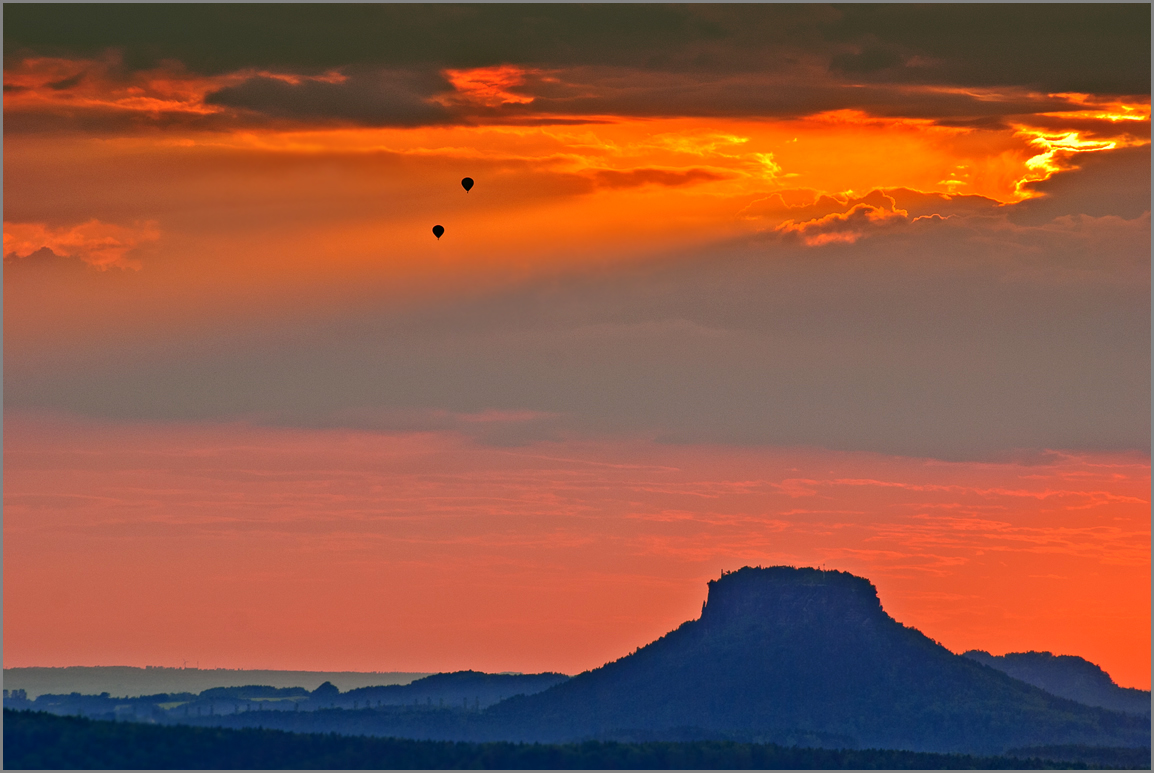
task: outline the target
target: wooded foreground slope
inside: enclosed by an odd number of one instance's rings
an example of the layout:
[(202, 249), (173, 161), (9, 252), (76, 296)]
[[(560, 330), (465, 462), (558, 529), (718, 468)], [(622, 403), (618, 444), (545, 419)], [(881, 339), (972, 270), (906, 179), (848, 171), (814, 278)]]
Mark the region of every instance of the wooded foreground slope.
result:
[[(563, 745), (495, 743), (477, 744), (293, 733), (256, 729), (235, 730), (122, 723), (4, 710), (4, 768), (9, 769), (1087, 769), (1086, 763), (1065, 763), (1034, 758), (980, 757), (881, 750), (829, 750), (709, 741), (686, 743), (645, 743), (591, 742)], [(1148, 750), (1145, 757), (1135, 754), (1136, 765), (1119, 758), (1119, 767), (1148, 767)]]

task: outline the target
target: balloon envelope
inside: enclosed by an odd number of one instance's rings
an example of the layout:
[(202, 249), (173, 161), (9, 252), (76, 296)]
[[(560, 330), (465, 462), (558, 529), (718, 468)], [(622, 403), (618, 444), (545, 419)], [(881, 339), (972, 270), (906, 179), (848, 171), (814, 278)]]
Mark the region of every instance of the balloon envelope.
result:
[(461, 184), (467, 193), (473, 187), (474, 183), (473, 179), (469, 177), (462, 178)]
[(438, 240), (443, 234), (445, 229), (440, 224), (433, 226), (432, 231)]

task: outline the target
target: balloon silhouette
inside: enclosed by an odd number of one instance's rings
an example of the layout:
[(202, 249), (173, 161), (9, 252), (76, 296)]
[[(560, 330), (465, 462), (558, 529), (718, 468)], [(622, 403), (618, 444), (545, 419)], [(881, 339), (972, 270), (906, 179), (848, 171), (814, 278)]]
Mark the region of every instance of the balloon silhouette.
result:
[(474, 181), (471, 177), (466, 177), (462, 179), (461, 183), (467, 194), (474, 185)]
[(440, 224), (433, 226), (432, 231), (438, 240), (443, 234), (445, 229)]

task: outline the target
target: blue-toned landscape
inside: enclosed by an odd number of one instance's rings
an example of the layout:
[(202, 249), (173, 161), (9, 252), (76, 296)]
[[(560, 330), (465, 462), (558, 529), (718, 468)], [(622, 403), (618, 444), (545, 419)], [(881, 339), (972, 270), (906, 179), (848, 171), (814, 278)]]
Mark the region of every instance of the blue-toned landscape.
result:
[[(1117, 687), (1103, 671), (1079, 658), (1027, 652), (995, 659), (986, 653), (954, 654), (915, 629), (903, 626), (884, 613), (875, 588), (866, 580), (843, 572), (787, 567), (745, 568), (713, 580), (701, 616), (615, 662), (571, 678), (562, 674), (517, 675), (464, 672), (430, 675), (403, 685), (368, 686), (342, 691), (328, 681), (312, 690), (254, 685), (130, 698), (80, 695), (5, 696), (5, 708), (111, 721), (113, 725), (64, 723), (41, 713), (10, 715), (5, 737), (14, 739), (9, 764), (63, 767), (70, 757), (52, 756), (33, 739), (64, 733), (70, 753), (115, 767), (129, 759), (116, 749), (130, 736), (155, 767), (187, 767), (193, 746), (226, 768), (261, 758), (271, 765), (298, 745), (352, 764), (406, 767), (425, 754), (431, 764), (464, 764), (484, 758), (497, 767), (538, 767), (570, 761), (581, 766), (622, 767), (630, 754), (649, 765), (667, 759), (711, 767), (745, 766), (756, 760), (786, 766), (916, 766), (990, 764), (1087, 763), (1133, 765), (1150, 757), (1150, 693)], [(125, 732), (117, 723), (202, 728), (200, 732), (173, 729), (170, 749), (162, 730)], [(468, 747), (368, 743), (370, 737), (479, 744)], [(283, 730), (295, 735), (211, 734), (206, 728)], [(902, 755), (897, 751), (956, 755), (937, 757)], [(534, 752), (510, 744), (533, 744)]]

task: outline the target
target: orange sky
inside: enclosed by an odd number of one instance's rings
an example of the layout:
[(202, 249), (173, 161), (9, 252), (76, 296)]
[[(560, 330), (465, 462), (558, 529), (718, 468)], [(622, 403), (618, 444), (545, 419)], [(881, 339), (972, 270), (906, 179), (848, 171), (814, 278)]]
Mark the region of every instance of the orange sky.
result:
[(852, 70), (874, 43), (816, 45), (804, 55), (709, 68), (719, 43), (686, 43), (691, 65), (630, 64), (612, 49), (586, 61), (527, 57), (430, 64), (199, 60), (187, 50), (141, 64), (112, 45), (95, 52), (12, 47), (5, 64), (5, 666), (118, 664), (301, 669), (580, 671), (631, 651), (697, 614), (709, 579), (745, 564), (824, 565), (869, 577), (890, 614), (956, 650), (1045, 650), (1090, 658), (1126, 686), (1150, 687), (1149, 240), (1149, 95), (1030, 73), (1003, 83), (895, 43), (902, 71)]
[(171, 666), (192, 658), (205, 667), (355, 670), (585, 670), (632, 651), (698, 614), (708, 580), (735, 566), (787, 564), (843, 569), (872, 579), (889, 614), (955, 650), (1076, 652), (1101, 665), (1123, 686), (1149, 686), (1149, 462), (1142, 457), (1053, 455), (1020, 463), (954, 463), (816, 450), (661, 445), (625, 438), (498, 448), (479, 446), (451, 433), (387, 434), (259, 429), (243, 425), (129, 426), (17, 417), (6, 426), (6, 666), (131, 663)]

